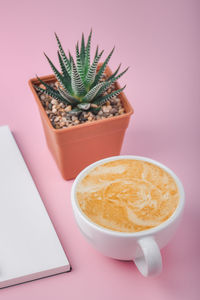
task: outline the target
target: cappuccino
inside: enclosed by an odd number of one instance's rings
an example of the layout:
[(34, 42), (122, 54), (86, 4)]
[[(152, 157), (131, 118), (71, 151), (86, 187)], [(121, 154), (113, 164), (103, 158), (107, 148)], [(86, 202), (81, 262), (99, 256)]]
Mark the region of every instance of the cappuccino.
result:
[(105, 163), (94, 168), (78, 183), (76, 191), (76, 196), (80, 207), (83, 213), (92, 221), (98, 225), (111, 230), (128, 233), (142, 231), (158, 226), (169, 218), (175, 211), (179, 201), (179, 192), (175, 181), (170, 174), (163, 169), (154, 164), (142, 160), (124, 159), (120, 159)]

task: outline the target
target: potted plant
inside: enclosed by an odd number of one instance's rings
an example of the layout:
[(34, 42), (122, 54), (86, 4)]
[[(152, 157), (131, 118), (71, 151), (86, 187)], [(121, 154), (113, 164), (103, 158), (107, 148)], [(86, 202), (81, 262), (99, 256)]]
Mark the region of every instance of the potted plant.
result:
[(59, 50), (58, 55), (61, 71), (60, 73), (45, 53), (45, 55), (53, 71), (54, 75), (52, 75), (34, 78), (29, 80), (29, 85), (35, 97), (41, 117), (48, 147), (52, 154), (65, 180), (73, 179), (84, 168), (88, 165), (100, 159), (110, 156), (119, 155), (127, 126), (133, 110), (123, 91), (125, 87), (121, 88), (117, 81), (127, 70), (128, 68), (118, 75), (119, 68), (112, 74), (108, 64), (114, 50), (114, 47), (103, 63), (98, 63), (104, 51), (99, 52), (98, 46), (93, 60), (90, 64), (90, 48), (92, 31), (91, 30), (86, 44), (83, 33), (80, 48), (77, 42), (76, 48), (76, 64), (70, 52), (68, 56), (65, 53), (57, 35), (56, 36)]

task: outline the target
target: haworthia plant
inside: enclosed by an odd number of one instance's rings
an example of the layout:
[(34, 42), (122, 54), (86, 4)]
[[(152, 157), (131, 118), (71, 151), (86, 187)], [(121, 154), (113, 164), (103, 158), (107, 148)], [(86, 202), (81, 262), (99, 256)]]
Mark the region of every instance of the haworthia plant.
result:
[(67, 105), (71, 105), (73, 109), (72, 108), (71, 112), (92, 111), (95, 113), (98, 112), (102, 105), (104, 104), (113, 97), (119, 95), (125, 86), (123, 88), (116, 90), (109, 94), (105, 94), (105, 93), (113, 83), (121, 77), (129, 68), (118, 74), (121, 64), (111, 76), (102, 81), (103, 75), (107, 65), (113, 53), (114, 47), (97, 72), (97, 67), (100, 59), (104, 51), (99, 52), (98, 45), (93, 60), (90, 64), (90, 53), (92, 29), (85, 44), (84, 34), (82, 34), (81, 44), (80, 49), (78, 42), (76, 45), (76, 64), (70, 52), (66, 55), (57, 34), (55, 34), (58, 45), (58, 56), (61, 72), (58, 70), (46, 54), (45, 55), (59, 84), (58, 89), (54, 88), (39, 78), (37, 79), (44, 85), (44, 89), (37, 85), (35, 85), (35, 89), (50, 96)]

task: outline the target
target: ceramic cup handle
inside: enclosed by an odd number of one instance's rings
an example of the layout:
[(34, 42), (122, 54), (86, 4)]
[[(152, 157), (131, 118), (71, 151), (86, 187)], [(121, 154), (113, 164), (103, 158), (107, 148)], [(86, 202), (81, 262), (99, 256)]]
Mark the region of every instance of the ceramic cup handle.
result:
[(142, 256), (135, 259), (134, 260), (135, 263), (138, 269), (145, 277), (149, 276), (153, 276), (157, 275), (161, 272), (162, 268), (162, 259), (159, 247), (153, 237), (146, 237), (139, 240), (138, 239), (138, 243), (142, 251)]

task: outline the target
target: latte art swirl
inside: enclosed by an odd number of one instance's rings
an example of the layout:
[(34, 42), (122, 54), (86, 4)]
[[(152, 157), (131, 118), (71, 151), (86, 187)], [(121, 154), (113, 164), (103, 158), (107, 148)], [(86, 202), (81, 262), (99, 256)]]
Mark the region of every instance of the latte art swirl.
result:
[(95, 223), (108, 229), (123, 232), (135, 232), (145, 230), (157, 226), (169, 218), (173, 213), (178, 205), (179, 197), (178, 189), (174, 180), (168, 173), (159, 167), (151, 163), (139, 160), (121, 159), (122, 160), (111, 161), (102, 165), (98, 166), (92, 170), (81, 180), (77, 186), (77, 199), (80, 207), (84, 214)]

